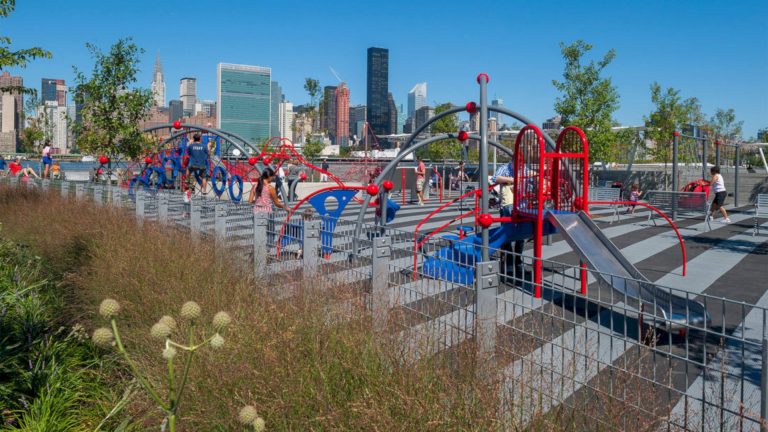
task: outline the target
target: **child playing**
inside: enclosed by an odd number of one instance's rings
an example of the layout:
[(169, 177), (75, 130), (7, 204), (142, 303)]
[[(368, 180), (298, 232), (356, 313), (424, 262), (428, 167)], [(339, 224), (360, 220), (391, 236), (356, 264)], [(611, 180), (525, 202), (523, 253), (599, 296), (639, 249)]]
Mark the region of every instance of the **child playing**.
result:
[(643, 192), (639, 190), (639, 185), (634, 183), (631, 187), (631, 191), (629, 196), (629, 200), (632, 204), (627, 208), (626, 213), (629, 214), (635, 214), (636, 203), (639, 201), (639, 198)]

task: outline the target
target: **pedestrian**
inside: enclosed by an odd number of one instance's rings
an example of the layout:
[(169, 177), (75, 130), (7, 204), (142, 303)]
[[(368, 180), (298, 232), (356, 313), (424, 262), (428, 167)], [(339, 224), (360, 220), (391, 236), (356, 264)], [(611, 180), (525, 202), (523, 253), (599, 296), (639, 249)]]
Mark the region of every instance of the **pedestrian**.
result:
[[(500, 202), (500, 217), (511, 217), (514, 210), (514, 188), (516, 176), (514, 164), (511, 159), (507, 164), (500, 166), (490, 179), (490, 184), (499, 186)], [(502, 273), (506, 275), (506, 280), (508, 283), (516, 280), (522, 280), (523, 260), (523, 253), (525, 244), (525, 240), (515, 240), (513, 248), (511, 243), (507, 243), (502, 245), (500, 257), (503, 257), (502, 264)]]
[(269, 167), (265, 167), (260, 176), (255, 187), (252, 186), (249, 197), (249, 202), (253, 204), (253, 210), (254, 214), (263, 214), (267, 215), (268, 221), (268, 231), (267, 240), (269, 245), (274, 245), (275, 229), (275, 223), (273, 213), (273, 205), (286, 211), (290, 211), (289, 207), (284, 204), (278, 197), (275, 188), (272, 184), (276, 176), (274, 170)]
[(425, 179), (426, 172), (426, 168), (422, 157), (418, 156), (417, 159), (417, 166), (415, 170), (416, 176), (416, 187), (419, 207), (424, 205), (424, 197), (423, 195)]
[(328, 180), (328, 174), (330, 166), (327, 160), (327, 158), (323, 158), (323, 161), (321, 167), (322, 171), (323, 171), (320, 176), (320, 181), (323, 182), (327, 182)]
[(633, 204), (630, 204), (626, 211), (627, 214), (634, 214), (635, 212), (636, 204), (639, 200), (640, 196), (642, 195), (642, 191), (639, 190), (639, 185), (635, 183), (631, 187), (630, 195), (629, 196), (629, 201)]
[(7, 168), (6, 160), (5, 160), (4, 156), (0, 154), (0, 175), (4, 175)]
[(42, 151), (42, 163), (44, 167), (43, 178), (50, 178), (50, 169), (52, 164), (51, 151), (51, 146), (49, 141), (46, 141)]
[(714, 220), (715, 213), (719, 210), (723, 217), (722, 223), (729, 224), (731, 221), (724, 207), (725, 200), (727, 195), (723, 177), (720, 172), (720, 166), (715, 166), (710, 169), (712, 177), (710, 184), (715, 195), (711, 205), (710, 212), (708, 216), (708, 220)]
[(209, 157), (208, 148), (201, 143), (201, 136), (198, 132), (193, 135), (193, 142), (187, 148), (187, 154), (189, 157), (189, 162), (187, 170), (187, 190), (184, 197), (184, 201), (189, 203), (197, 178), (201, 178), (201, 194), (205, 194), (208, 178)]

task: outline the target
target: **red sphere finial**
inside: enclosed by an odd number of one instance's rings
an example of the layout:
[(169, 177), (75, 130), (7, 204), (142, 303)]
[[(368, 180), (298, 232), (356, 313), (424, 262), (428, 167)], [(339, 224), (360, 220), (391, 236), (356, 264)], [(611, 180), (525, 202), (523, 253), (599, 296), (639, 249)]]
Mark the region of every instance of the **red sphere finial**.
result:
[(467, 103), (465, 107), (467, 112), (471, 114), (473, 114), (477, 112), (477, 104), (473, 101), (471, 101)]
[(458, 140), (462, 142), (466, 141), (469, 137), (469, 136), (468, 132), (464, 131), (460, 131), (458, 134)]
[(584, 209), (584, 199), (581, 197), (576, 197), (573, 202), (573, 206), (576, 211), (579, 211)]
[(673, 136), (678, 137), (680, 136), (680, 132), (678, 131), (674, 131), (673, 134)]
[(266, 165), (269, 165), (270, 164), (272, 159), (269, 157), (264, 157), (263, 159), (263, 163)]
[(369, 184), (366, 189), (366, 191), (369, 195), (374, 196), (378, 194), (379, 192), (379, 188), (377, 185), (373, 184)]
[(388, 191), (392, 190), (394, 186), (393, 182), (389, 180), (385, 180), (382, 184), (383, 188), (387, 191)]
[(148, 156), (147, 155), (144, 159), (145, 163), (147, 164), (151, 164), (152, 162), (152, 157)]
[(110, 161), (110, 159), (106, 156), (101, 156), (99, 159), (100, 164), (104, 165), (109, 163)]
[(722, 143), (718, 140), (716, 140), (715, 143), (715, 145), (719, 145)]
[(299, 180), (302, 181), (306, 181), (308, 177), (306, 173), (302, 171), (299, 175)]
[(250, 157), (248, 160), (248, 164), (252, 166), (255, 166), (258, 161), (258, 158), (254, 157)]
[(490, 80), (488, 75), (485, 73), (481, 73), (477, 75), (477, 81), (479, 85), (481, 82), (481, 77), (485, 77), (486, 84), (487, 82), (488, 84)]
[(173, 128), (177, 130), (181, 129), (182, 125), (181, 121), (177, 120), (173, 122)]
[(493, 224), (493, 219), (491, 215), (489, 214), (481, 214), (477, 217), (477, 221), (480, 226), (487, 229), (488, 228)]

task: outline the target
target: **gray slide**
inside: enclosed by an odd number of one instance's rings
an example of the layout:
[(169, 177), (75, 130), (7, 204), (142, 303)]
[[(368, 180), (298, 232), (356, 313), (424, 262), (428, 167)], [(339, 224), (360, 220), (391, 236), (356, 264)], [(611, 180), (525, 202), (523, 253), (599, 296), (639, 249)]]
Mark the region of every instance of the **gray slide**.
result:
[(582, 211), (578, 213), (548, 213), (548, 220), (557, 227), (560, 233), (578, 255), (593, 269), (598, 272), (601, 279), (619, 293), (624, 303), (639, 310), (642, 303), (646, 321), (650, 321), (648, 315), (655, 321), (657, 326), (671, 330), (686, 325), (703, 326), (708, 324), (710, 319), (703, 305), (699, 302), (672, 294), (668, 291), (655, 285), (646, 278), (622, 255), (620, 251), (602, 232), (586, 213)]

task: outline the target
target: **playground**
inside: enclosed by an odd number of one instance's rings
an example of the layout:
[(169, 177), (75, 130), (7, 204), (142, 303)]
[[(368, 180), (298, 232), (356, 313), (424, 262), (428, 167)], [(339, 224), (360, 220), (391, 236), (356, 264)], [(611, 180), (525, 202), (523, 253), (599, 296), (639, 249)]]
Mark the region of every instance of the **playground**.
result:
[[(331, 285), (347, 293), (338, 301), (342, 310), (361, 302), (378, 330), (402, 332), (417, 358), (452, 350), (471, 339), (489, 368), (505, 376), (505, 397), (545, 401), (540, 406), (508, 414), (522, 422), (560, 405), (580, 406), (597, 395), (620, 401), (627, 395), (616, 380), (629, 377), (648, 395), (636, 408), (681, 430), (760, 430), (768, 412), (768, 285), (765, 281), (768, 246), (768, 195), (756, 194), (754, 203), (738, 196), (739, 150), (714, 142), (714, 164), (732, 166), (736, 195), (726, 206), (731, 223), (706, 218), (712, 201), (706, 139), (675, 132), (671, 188), (643, 191), (640, 201), (630, 200), (627, 191), (592, 182), (588, 139), (578, 127), (566, 127), (555, 139), (541, 132), (530, 119), (512, 110), (487, 104), (488, 75), (478, 76), (479, 100), (439, 113), (415, 132), (396, 158), (384, 165), (367, 158), (341, 172), (326, 170), (307, 160), (287, 141), (276, 137), (260, 145), (220, 130), (177, 123), (148, 129), (158, 147), (139, 162), (101, 156), (97, 183), (28, 181), (24, 184), (75, 199), (91, 198), (98, 204), (128, 208), (142, 223), (152, 221), (190, 230), (190, 235), (231, 251), (257, 274), (281, 279), (276, 296), (290, 297), (297, 278), (313, 278), (319, 290)], [(451, 193), (444, 176), (435, 170), (436, 183), (424, 206), (415, 205), (420, 175), (405, 158), (424, 147), (452, 139), (479, 145), (479, 177)], [(289, 171), (276, 187), (291, 210), (254, 214), (247, 198), (264, 168)], [(202, 189), (204, 178), (187, 179), (187, 148), (195, 133), (209, 150), (208, 189), (187, 195), (188, 182)], [(420, 132), (439, 118), (460, 113), (479, 115), (480, 131), (439, 134), (417, 142)], [(489, 112), (504, 114), (524, 123), (511, 149), (490, 139), (486, 126)], [(514, 182), (496, 185), (488, 163), (491, 148), (504, 155)], [(502, 202), (504, 213), (490, 207), (493, 188), (509, 188), (513, 202)], [(327, 183), (309, 182), (320, 175), (329, 177)], [(512, 250), (516, 241), (523, 250)]]

